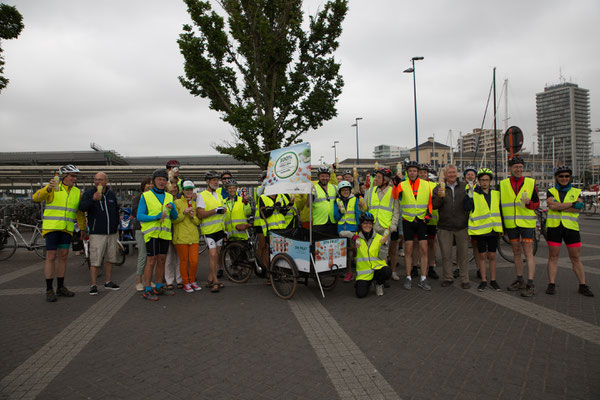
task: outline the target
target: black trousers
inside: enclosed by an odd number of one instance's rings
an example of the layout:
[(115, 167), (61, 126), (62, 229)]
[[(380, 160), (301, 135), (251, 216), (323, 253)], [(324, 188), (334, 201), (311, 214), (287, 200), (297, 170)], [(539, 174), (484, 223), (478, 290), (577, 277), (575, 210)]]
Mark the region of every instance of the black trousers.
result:
[[(391, 277), (392, 273), (390, 266), (385, 266), (375, 271), (373, 279), (377, 284), (382, 284)], [(357, 280), (355, 285), (356, 293), (357, 298), (363, 298), (367, 296), (369, 292), (370, 287), (372, 280)]]

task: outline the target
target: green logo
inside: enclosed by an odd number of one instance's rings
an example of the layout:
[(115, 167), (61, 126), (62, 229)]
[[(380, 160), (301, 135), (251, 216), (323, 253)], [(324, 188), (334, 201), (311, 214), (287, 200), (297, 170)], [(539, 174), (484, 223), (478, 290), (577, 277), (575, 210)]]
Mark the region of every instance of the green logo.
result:
[(276, 176), (280, 179), (286, 179), (294, 175), (297, 171), (299, 166), (299, 162), (297, 154), (293, 151), (289, 151), (281, 155), (276, 161), (274, 167), (274, 172)]

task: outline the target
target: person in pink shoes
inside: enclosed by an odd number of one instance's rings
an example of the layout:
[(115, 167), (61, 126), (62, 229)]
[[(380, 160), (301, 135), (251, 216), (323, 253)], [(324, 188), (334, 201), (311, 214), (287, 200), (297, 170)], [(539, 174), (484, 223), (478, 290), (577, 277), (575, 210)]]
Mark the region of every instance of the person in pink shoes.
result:
[(174, 202), (176, 208), (179, 216), (174, 220), (173, 237), (173, 243), (179, 259), (179, 266), (184, 292), (191, 293), (201, 290), (201, 287), (197, 284), (196, 275), (198, 264), (198, 255), (199, 233), (198, 228), (200, 221), (196, 214), (196, 202), (192, 199), (194, 188), (194, 183), (189, 180), (185, 180), (182, 185), (182, 196)]

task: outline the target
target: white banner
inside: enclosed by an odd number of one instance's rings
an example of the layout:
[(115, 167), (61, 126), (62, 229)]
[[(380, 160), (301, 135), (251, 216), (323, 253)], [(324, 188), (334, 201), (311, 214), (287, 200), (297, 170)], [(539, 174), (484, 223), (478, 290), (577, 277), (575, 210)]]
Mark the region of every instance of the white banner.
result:
[(312, 188), (311, 175), (311, 151), (309, 143), (301, 143), (296, 145), (272, 151), (270, 155), (270, 160), (268, 166), (265, 190), (266, 195), (285, 193), (286, 194), (306, 194), (311, 193)]

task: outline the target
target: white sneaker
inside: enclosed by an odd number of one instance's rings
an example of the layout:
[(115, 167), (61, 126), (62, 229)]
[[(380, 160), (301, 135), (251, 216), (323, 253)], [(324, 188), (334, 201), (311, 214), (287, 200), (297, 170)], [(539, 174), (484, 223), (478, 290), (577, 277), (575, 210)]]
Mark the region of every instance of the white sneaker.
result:
[(198, 282), (193, 282), (191, 285), (192, 289), (195, 291), (200, 291), (203, 289), (196, 283)]
[(144, 290), (144, 285), (141, 283), (137, 283), (136, 286), (136, 291), (140, 292)]
[(376, 291), (376, 295), (378, 296), (382, 296), (384, 291), (384, 285), (380, 285), (376, 284), (375, 287)]
[(405, 252), (403, 248), (401, 248), (400, 251), (400, 257), (405, 257)]
[(185, 284), (184, 287), (184, 291), (187, 293), (193, 293), (194, 291), (194, 290), (191, 285), (192, 284)]
[(401, 280), (400, 279), (400, 278), (396, 272), (394, 272), (396, 271), (392, 272), (392, 277), (391, 275), (392, 280), (397, 281)]

